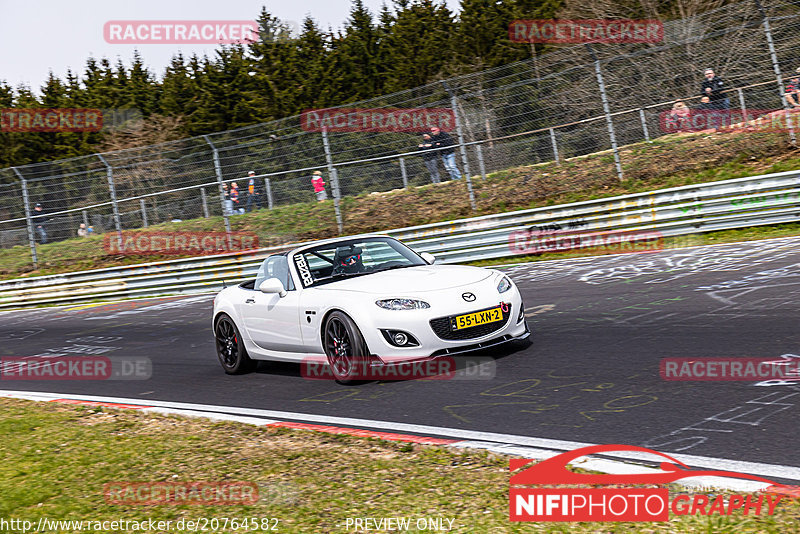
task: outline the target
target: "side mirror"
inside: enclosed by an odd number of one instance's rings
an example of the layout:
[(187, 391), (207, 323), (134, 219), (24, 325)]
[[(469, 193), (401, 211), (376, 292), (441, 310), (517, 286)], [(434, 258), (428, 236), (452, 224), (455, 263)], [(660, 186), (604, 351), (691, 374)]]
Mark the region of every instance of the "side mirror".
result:
[(282, 283), (278, 278), (270, 278), (263, 281), (258, 289), (263, 293), (268, 294), (273, 294), (277, 293), (281, 297), (286, 296), (287, 292)]
[(434, 255), (430, 253), (426, 252), (422, 252), (420, 255), (428, 264), (432, 265), (435, 263), (436, 259)]

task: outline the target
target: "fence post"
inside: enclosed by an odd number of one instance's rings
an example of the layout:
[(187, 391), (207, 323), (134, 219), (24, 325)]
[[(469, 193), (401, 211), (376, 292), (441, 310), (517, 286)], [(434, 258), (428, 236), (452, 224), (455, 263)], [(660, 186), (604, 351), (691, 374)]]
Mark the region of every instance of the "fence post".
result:
[(264, 179), (265, 183), (265, 188), (267, 196), (268, 204), (268, 209), (272, 210), (274, 204), (271, 186), (271, 182), (269, 177), (268, 179), (268, 177)]
[(484, 181), (487, 177), (486, 175), (485, 164), (482, 151), (482, 145), (480, 144), (475, 145), (477, 157), (482, 178)]
[(204, 218), (209, 218), (209, 213), (207, 201), (207, 197), (206, 193), (205, 188), (201, 188), (201, 196)]
[(590, 44), (585, 44), (594, 62), (596, 76), (600, 92), (601, 98), (609, 135), (614, 156), (616, 170), (619, 181), (623, 181), (623, 175), (618, 147), (615, 134), (613, 122), (611, 115), (603, 77), (599, 59)]
[(38, 258), (37, 254), (33, 224), (30, 211), (30, 204), (26, 180), (17, 168), (13, 167), (13, 170), (20, 180), (23, 196), (24, 210), (25, 214), (28, 237), (34, 269), (38, 271)]
[(441, 83), (450, 96), (451, 100), (451, 106), (453, 111), (462, 161), (464, 169), (464, 175), (466, 179), (470, 203), (473, 211), (477, 211), (477, 207), (474, 194), (469, 167), (468, 159), (465, 145), (463, 131), (457, 106), (457, 97), (446, 82), (442, 79)]
[(88, 218), (88, 215), (86, 210), (81, 210), (83, 222), (84, 223), (87, 229), (87, 231), (89, 226), (90, 226)]
[(142, 217), (143, 227), (147, 228), (149, 226), (148, 223), (146, 208), (145, 201), (144, 199), (140, 199), (140, 204)]
[(218, 184), (218, 188), (224, 221), (225, 229), (228, 235), (229, 247), (232, 248), (230, 233), (231, 231), (229, 216), (225, 202), (225, 194), (223, 186), (223, 181), (221, 168), (217, 149), (208, 136), (209, 135), (204, 135), (203, 137), (212, 150), (214, 166)]
[(770, 54), (771, 60), (783, 107), (787, 112), (786, 117), (791, 143), (792, 145), (796, 145), (797, 141), (791, 116), (788, 112), (790, 108), (785, 96), (785, 90), (782, 78), (780, 67), (774, 45), (769, 19), (760, 1), (761, 0), (755, 0), (755, 3), (763, 22), (765, 34)]
[(338, 230), (340, 234), (343, 232), (343, 225), (339, 202), (340, 196), (340, 191), (337, 171), (333, 165), (332, 155), (330, 150), (329, 141), (326, 128), (322, 128), (322, 134), (323, 142), (327, 165), (331, 183), (333, 196), (335, 213), (337, 222)]
[(560, 157), (556, 138), (555, 133), (553, 128), (549, 128), (549, 132), (553, 151), (555, 161), (558, 165), (560, 162)]
[(743, 122), (747, 127), (749, 124), (747, 113), (745, 100), (742, 88), (738, 88), (737, 90), (740, 107), (742, 114), (742, 118)]
[(96, 154), (97, 156), (105, 166), (107, 170), (107, 178), (112, 204), (112, 208), (118, 239), (119, 249), (122, 250), (122, 234), (120, 218), (116, 193), (113, 176), (113, 171), (111, 166), (101, 154)]
[(646, 140), (649, 144), (651, 141), (647, 124), (646, 119), (644, 108), (640, 108), (639, 111), (640, 120), (642, 125), (642, 129)]
[(400, 157), (399, 160), (402, 178), (403, 183), (403, 187), (406, 188), (408, 187), (407, 171), (406, 170), (405, 162), (404, 158)]

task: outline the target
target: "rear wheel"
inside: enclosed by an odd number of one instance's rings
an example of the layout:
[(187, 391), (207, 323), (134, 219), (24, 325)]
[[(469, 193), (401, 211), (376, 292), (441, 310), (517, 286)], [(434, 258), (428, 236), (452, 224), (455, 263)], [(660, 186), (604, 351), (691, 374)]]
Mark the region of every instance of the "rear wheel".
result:
[(217, 355), (222, 366), (227, 374), (241, 374), (250, 371), (254, 366), (254, 362), (249, 358), (239, 331), (232, 319), (227, 314), (222, 314), (217, 321), (214, 329), (215, 333)]
[(344, 384), (350, 384), (365, 380), (369, 367), (369, 355), (363, 338), (357, 326), (349, 316), (339, 311), (335, 311), (327, 317), (323, 331), (323, 345), (327, 359), (333, 375), (337, 382)]

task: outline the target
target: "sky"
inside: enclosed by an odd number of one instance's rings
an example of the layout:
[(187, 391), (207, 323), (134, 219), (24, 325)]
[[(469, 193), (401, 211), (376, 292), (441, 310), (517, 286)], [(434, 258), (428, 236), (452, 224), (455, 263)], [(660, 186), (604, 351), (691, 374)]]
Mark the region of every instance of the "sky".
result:
[[(138, 50), (151, 71), (161, 77), (172, 55), (180, 51), (186, 56), (196, 53), (212, 55), (216, 46), (205, 44), (138, 44), (108, 44), (103, 37), (103, 26), (109, 20), (255, 20), (263, 5), (270, 13), (297, 28), (306, 15), (311, 15), (323, 30), (340, 28), (349, 16), (351, 0), (57, 0), (0, 0), (0, 78), (14, 87), (25, 83), (37, 93), (51, 71), (63, 80), (68, 68), (82, 74), (87, 57), (109, 58), (113, 64), (120, 58), (129, 66), (134, 50)], [(377, 16), (383, 2), (391, 5), (391, 0), (364, 0), (364, 4)], [(453, 12), (458, 8), (459, 0), (445, 0)]]

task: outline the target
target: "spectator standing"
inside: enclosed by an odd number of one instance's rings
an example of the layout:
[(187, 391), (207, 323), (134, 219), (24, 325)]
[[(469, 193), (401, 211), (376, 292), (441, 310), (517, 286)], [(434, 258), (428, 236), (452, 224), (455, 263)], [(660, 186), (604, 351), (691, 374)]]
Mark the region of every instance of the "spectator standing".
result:
[(37, 203), (34, 208), (34, 214), (32, 218), (33, 223), (35, 227), (36, 234), (38, 235), (40, 244), (47, 244), (47, 234), (45, 226), (46, 220), (45, 221), (46, 214), (41, 204)]
[(327, 193), (325, 187), (325, 183), (322, 176), (322, 172), (318, 170), (313, 172), (312, 179), (312, 184), (316, 197), (316, 199), (320, 202), (327, 200)]
[(250, 170), (248, 174), (248, 182), (246, 202), (245, 210), (248, 212), (252, 211), (252, 206), (255, 205), (257, 209), (261, 209), (261, 192), (255, 177), (256, 175), (255, 171)]
[(690, 125), (690, 119), (691, 111), (687, 105), (682, 100), (678, 100), (674, 104), (669, 113), (670, 120), (677, 125), (677, 131), (689, 129)]
[(422, 155), (425, 164), (431, 176), (432, 184), (440, 183), (440, 177), (438, 165), (438, 156), (437, 151), (430, 149), (434, 148), (430, 134), (424, 133), (422, 142), (417, 146), (424, 151)]
[(787, 84), (785, 94), (786, 99), (789, 105), (795, 108), (800, 107), (800, 68), (798, 68)]
[(674, 104), (669, 114), (676, 120), (686, 117), (690, 114), (690, 110), (686, 104), (681, 100), (677, 100)]
[(716, 76), (713, 69), (709, 68), (704, 71), (705, 78), (701, 86), (701, 95), (709, 97), (713, 109), (724, 110), (728, 110), (730, 106), (730, 100), (725, 95), (725, 87), (724, 82), (720, 77)]
[(239, 191), (237, 182), (233, 181), (230, 186), (230, 191), (229, 193), (230, 197), (232, 214), (239, 214), (243, 213), (242, 207), (240, 209), (239, 196)]
[(719, 129), (730, 125), (731, 114), (726, 110), (718, 107), (709, 96), (702, 97), (698, 106), (692, 116), (692, 127), (694, 131), (710, 129)]
[(709, 96), (702, 96), (699, 104), (696, 109), (699, 111), (708, 111), (716, 109)]
[(431, 142), (435, 148), (441, 148), (440, 152), (443, 164), (449, 175), (451, 180), (460, 179), (461, 175), (455, 161), (455, 155), (454, 142), (451, 136), (445, 132), (441, 131), (440, 128), (433, 126), (431, 129)]
[(78, 230), (77, 231), (77, 235), (80, 237), (87, 237), (88, 235), (88, 231), (85, 223), (81, 223)]
[(94, 234), (94, 230), (93, 225), (89, 225), (87, 229), (87, 235), (91, 235)]
[(228, 216), (232, 215), (233, 211), (232, 201), (231, 201), (229, 188), (227, 184), (223, 182), (222, 187), (224, 206), (224, 215), (228, 215)]

